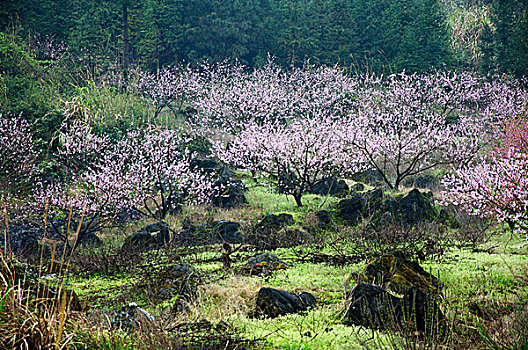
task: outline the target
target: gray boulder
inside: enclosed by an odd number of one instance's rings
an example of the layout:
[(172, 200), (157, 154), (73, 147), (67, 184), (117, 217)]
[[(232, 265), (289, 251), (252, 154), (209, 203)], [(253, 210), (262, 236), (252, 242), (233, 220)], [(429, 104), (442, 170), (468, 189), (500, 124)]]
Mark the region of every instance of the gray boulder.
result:
[(438, 216), (434, 204), (434, 199), (431, 192), (422, 193), (416, 189), (412, 190), (406, 195), (385, 198), (382, 189), (377, 188), (363, 194), (355, 193), (349, 197), (340, 201), (337, 206), (336, 216), (341, 218), (346, 223), (350, 225), (357, 225), (362, 219), (371, 217), (371, 224), (375, 226), (391, 224), (397, 224), (405, 226), (413, 225), (422, 222), (432, 221)]
[[(178, 312), (186, 312), (190, 303), (195, 302), (198, 291), (198, 286), (203, 282), (204, 278), (198, 270), (189, 264), (178, 264), (170, 268), (167, 276), (163, 282), (163, 288), (171, 288), (178, 296), (174, 305), (173, 306), (173, 311)], [(160, 299), (163, 299), (163, 295), (160, 295)]]
[(275, 249), (281, 247), (289, 247), (300, 244), (304, 238), (304, 233), (296, 229), (288, 229), (288, 227), (294, 223), (293, 215), (282, 213), (278, 215), (272, 214), (266, 216), (257, 224), (253, 227), (251, 231), (246, 237), (246, 242), (255, 246), (261, 250), (266, 250)]
[(349, 190), (348, 186), (344, 180), (339, 180), (334, 177), (321, 180), (314, 185), (311, 193), (323, 196), (329, 195), (336, 196), (344, 196)]
[(358, 194), (354, 194), (350, 197), (342, 200), (338, 203), (337, 207), (337, 211), (336, 215), (343, 220), (348, 224), (353, 225), (357, 225), (363, 217), (364, 207), (364, 198)]
[(212, 224), (214, 231), (215, 237), (218, 241), (222, 242), (235, 243), (241, 243), (243, 239), (242, 235), (239, 230), (241, 226), (240, 223), (234, 222), (233, 221), (219, 220)]
[(402, 317), (396, 313), (400, 311), (401, 299), (394, 296), (378, 286), (369, 284), (360, 283), (353, 289), (348, 297), (350, 303), (346, 311), (344, 318), (344, 323), (367, 327), (376, 329), (382, 328), (391, 321)]
[(244, 184), (241, 180), (237, 180), (229, 176), (221, 176), (213, 183), (216, 189), (211, 197), (211, 201), (212, 205), (219, 207), (226, 208), (231, 208), (245, 204), (247, 204), (247, 199), (245, 198), (245, 194), (246, 188)]
[(152, 327), (156, 323), (155, 318), (151, 315), (145, 310), (137, 306), (137, 303), (132, 302), (127, 305), (124, 305), (118, 313), (116, 314), (111, 323), (111, 327), (114, 329), (120, 329), (124, 331), (129, 333), (135, 330), (147, 329)]
[(242, 272), (247, 274), (254, 275), (270, 275), (275, 271), (280, 270), (287, 269), (288, 265), (281, 260), (275, 255), (267, 252), (265, 252), (249, 258), (247, 262), (241, 269)]
[(331, 216), (328, 211), (324, 210), (323, 210), (315, 212), (315, 215), (317, 218), (319, 222), (321, 227), (324, 228), (329, 224), (331, 223)]
[(42, 237), (42, 233), (40, 229), (31, 228), (25, 227), (20, 227), (10, 232), (9, 239), (9, 247), (15, 255), (27, 255), (36, 254), (40, 252), (39, 246), (39, 242)]
[(273, 318), (279, 316), (294, 313), (302, 312), (314, 307), (317, 299), (309, 293), (305, 292), (298, 294), (293, 294), (285, 291), (266, 287), (264, 287), (259, 290), (256, 303), (256, 315), (269, 317)]
[(337, 211), (336, 215), (346, 222), (347, 224), (356, 225), (363, 219), (371, 215), (381, 208), (383, 200), (383, 192), (379, 187), (362, 195), (357, 193), (352, 194), (349, 198), (344, 199), (339, 202), (337, 206)]
[(432, 221), (438, 216), (434, 204), (434, 200), (431, 192), (421, 193), (418, 189), (414, 189), (405, 196), (386, 201), (385, 206), (385, 211), (391, 213), (396, 223), (406, 226), (413, 225), (422, 222)]
[(159, 246), (168, 243), (170, 240), (170, 235), (167, 223), (163, 221), (159, 221), (159, 222), (145, 226), (138, 231), (127, 237), (124, 242), (122, 248), (124, 250), (128, 250), (136, 248), (150, 248), (155, 246)]
[(80, 237), (80, 240), (79, 245), (83, 247), (89, 247), (94, 248), (101, 247), (103, 243), (99, 237), (95, 234), (95, 233), (91, 232)]
[(274, 214), (266, 215), (261, 222), (257, 224), (256, 229), (261, 230), (276, 230), (292, 224), (294, 223), (293, 216), (290, 214), (283, 213), (276, 215)]
[(408, 289), (401, 298), (395, 296), (378, 286), (364, 283), (359, 283), (352, 291), (349, 296), (350, 303), (346, 311), (344, 318), (344, 323), (346, 324), (362, 326), (375, 329), (385, 329), (389, 328), (409, 332), (425, 332), (428, 334), (438, 334), (439, 331), (445, 331), (445, 319), (436, 300), (425, 292), (414, 286)]

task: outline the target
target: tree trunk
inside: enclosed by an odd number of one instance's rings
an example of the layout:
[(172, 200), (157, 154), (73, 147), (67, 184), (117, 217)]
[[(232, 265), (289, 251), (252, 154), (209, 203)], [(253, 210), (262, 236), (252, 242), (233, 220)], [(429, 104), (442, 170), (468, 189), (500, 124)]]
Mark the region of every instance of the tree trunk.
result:
[(402, 180), (402, 178), (397, 178), (394, 185), (392, 189), (397, 192), (398, 190), (399, 192), (399, 187)]
[(303, 206), (302, 204), (301, 197), (302, 199), (302, 194), (294, 194), (293, 196), (298, 207), (302, 207)]

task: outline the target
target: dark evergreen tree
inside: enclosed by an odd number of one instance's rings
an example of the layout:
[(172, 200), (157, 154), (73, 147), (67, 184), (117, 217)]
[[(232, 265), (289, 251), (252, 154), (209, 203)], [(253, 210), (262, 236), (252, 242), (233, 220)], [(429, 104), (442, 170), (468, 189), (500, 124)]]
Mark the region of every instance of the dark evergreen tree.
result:
[(528, 75), (528, 0), (496, 0), (492, 8), (492, 21), (495, 26), (495, 31), (487, 33), (486, 37), (482, 44), (484, 57), (483, 62), (483, 68), (485, 71), (494, 70), (513, 73), (518, 76)]
[(403, 2), (398, 0), (189, 0), (40, 0), (15, 1), (5, 0), (0, 4), (0, 21), (5, 27), (16, 19), (25, 28), (33, 33), (52, 34), (58, 39), (67, 41), (72, 54), (92, 73), (111, 64), (118, 65), (125, 70), (133, 62), (151, 70), (182, 61), (197, 63), (204, 60), (215, 61), (236, 59), (249, 66), (264, 64), (269, 52), (280, 64), (300, 66), (307, 60), (313, 63), (334, 64), (339, 63), (344, 66), (381, 71), (390, 67), (396, 69), (420, 70), (449, 61), (448, 39), (439, 0), (411, 0)]

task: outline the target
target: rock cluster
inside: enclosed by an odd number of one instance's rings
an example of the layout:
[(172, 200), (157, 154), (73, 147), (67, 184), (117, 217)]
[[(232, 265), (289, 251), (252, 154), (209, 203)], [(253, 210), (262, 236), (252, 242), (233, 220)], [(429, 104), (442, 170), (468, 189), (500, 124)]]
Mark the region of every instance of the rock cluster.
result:
[(356, 225), (363, 219), (370, 218), (371, 224), (376, 225), (397, 224), (405, 226), (409, 226), (422, 222), (432, 221), (438, 216), (434, 204), (434, 200), (431, 192), (422, 193), (418, 190), (414, 189), (407, 194), (393, 197), (385, 197), (381, 189), (377, 188), (364, 194), (354, 193), (348, 198), (342, 200), (338, 203), (336, 215), (346, 223), (352, 225)]

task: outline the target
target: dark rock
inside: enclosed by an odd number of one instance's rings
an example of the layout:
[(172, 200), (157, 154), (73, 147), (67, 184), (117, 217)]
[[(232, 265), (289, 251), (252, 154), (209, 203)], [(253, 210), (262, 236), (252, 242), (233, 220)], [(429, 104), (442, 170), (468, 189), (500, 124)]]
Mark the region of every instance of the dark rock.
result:
[[(349, 293), (348, 298), (351, 302), (345, 316), (346, 323), (378, 328), (392, 327), (402, 330), (436, 332), (438, 327), (444, 327), (444, 318), (435, 298), (440, 295), (440, 287), (436, 277), (428, 273), (417, 263), (406, 259), (405, 255), (399, 252), (395, 252), (383, 255), (367, 266), (363, 273), (354, 273), (354, 278), (349, 278), (361, 282)], [(396, 293), (404, 297), (396, 297), (391, 293)]]
[(39, 245), (39, 241), (43, 235), (40, 229), (30, 228), (25, 227), (21, 227), (10, 232), (9, 239), (10, 248), (12, 252), (16, 255), (28, 255), (40, 253)]
[(79, 243), (81, 246), (94, 248), (101, 247), (103, 243), (99, 237), (94, 233), (90, 232), (90, 233), (84, 235), (80, 237), (80, 241)]
[[(163, 287), (161, 288), (169, 288), (174, 290), (178, 296), (176, 301), (173, 307), (173, 311), (178, 312), (188, 311), (188, 307), (196, 298), (198, 291), (198, 287), (203, 281), (203, 275), (195, 268), (188, 264), (178, 264), (171, 267), (162, 275), (164, 281), (160, 281)], [(158, 294), (159, 299), (163, 299), (164, 295)]]
[(350, 225), (357, 225), (362, 219), (370, 216), (381, 208), (384, 196), (382, 189), (376, 188), (362, 195), (355, 193), (349, 197), (340, 201), (337, 206), (337, 216)]
[(246, 190), (244, 183), (240, 180), (236, 180), (231, 177), (226, 176), (222, 176), (214, 182), (215, 191), (211, 197), (211, 201), (212, 205), (219, 207), (226, 208), (231, 208), (245, 204), (247, 204), (247, 200), (244, 194)]
[(155, 318), (145, 310), (137, 306), (137, 304), (132, 302), (127, 305), (123, 306), (119, 312), (115, 316), (111, 323), (112, 329), (119, 329), (123, 330), (127, 332), (131, 332), (138, 329), (143, 329), (152, 327), (155, 323)]
[(215, 159), (208, 158), (206, 159), (199, 158), (195, 158), (191, 160), (190, 165), (193, 168), (197, 168), (208, 173), (216, 173), (223, 167), (221, 163)]
[(345, 195), (349, 190), (348, 186), (344, 180), (339, 180), (336, 178), (328, 178), (320, 181), (315, 184), (311, 193), (324, 196), (329, 195), (337, 196), (338, 195)]
[(169, 231), (168, 227), (160, 230), (156, 235), (156, 243), (160, 245), (168, 244), (171, 240), (170, 232)]
[(431, 192), (423, 193), (416, 189), (410, 191), (407, 195), (385, 198), (383, 191), (380, 187), (362, 194), (354, 193), (348, 198), (342, 200), (338, 203), (336, 215), (350, 225), (357, 225), (364, 218), (371, 218), (370, 223), (371, 227), (382, 227), (392, 224), (396, 224), (408, 226), (423, 222), (435, 220), (437, 214), (434, 205), (434, 199)]
[(381, 209), (383, 205), (384, 195), (383, 190), (379, 187), (364, 193), (364, 216), (370, 216)]
[(315, 213), (315, 214), (321, 225), (321, 226), (325, 227), (326, 225), (330, 224), (331, 220), (331, 217), (327, 210), (322, 210)]
[[(315, 297), (308, 293), (301, 293), (303, 296), (292, 294), (285, 291), (266, 287), (264, 287), (259, 290), (256, 303), (256, 307), (257, 315), (265, 316), (273, 318), (278, 316), (306, 311), (315, 304)], [(304, 300), (307, 300), (309, 304), (306, 304)]]
[(146, 248), (150, 246), (156, 242), (155, 236), (151, 234), (144, 231), (137, 231), (131, 235), (126, 238), (122, 247), (123, 250), (128, 250), (134, 248), (134, 247), (139, 248)]
[(434, 202), (431, 193), (423, 194), (418, 189), (414, 189), (402, 198), (398, 198), (393, 202), (387, 208), (393, 215), (396, 222), (405, 226), (413, 225), (420, 222), (431, 221), (435, 219), (437, 214), (434, 206)]
[(141, 231), (143, 231), (149, 233), (155, 233), (168, 228), (168, 224), (167, 223), (163, 221), (159, 221), (159, 222), (148, 225), (142, 228)]
[(226, 208), (231, 208), (247, 203), (244, 193), (246, 189), (243, 181), (234, 179), (234, 175), (233, 171), (223, 165), (215, 159), (200, 159), (196, 158), (191, 161), (191, 165), (204, 172), (216, 179), (214, 182), (214, 190), (211, 196), (211, 202), (214, 206)]
[(417, 262), (408, 260), (402, 252), (393, 252), (381, 256), (367, 266), (364, 271), (362, 280), (366, 281), (370, 283), (382, 286), (386, 289), (398, 293), (403, 293), (414, 286), (428, 293), (435, 295), (439, 295), (439, 284), (437, 278), (424, 270)]
[(196, 158), (191, 160), (191, 166), (203, 172), (216, 179), (214, 182), (214, 190), (210, 198), (212, 205), (224, 208), (232, 208), (244, 204), (248, 204), (244, 194), (246, 190), (244, 183), (240, 180), (235, 180), (233, 171), (225, 166), (215, 159), (208, 158), (204, 159)]
[(62, 242), (54, 243), (55, 247), (55, 251), (56, 251), (55, 255), (58, 256), (70, 256), (71, 254), (71, 246), (66, 244), (65, 242), (61, 241)]
[(300, 292), (302, 293), (298, 293), (298, 295), (301, 299), (305, 305), (308, 309), (315, 307), (317, 300), (315, 296), (308, 292)]
[(256, 226), (262, 229), (279, 229), (289, 225), (293, 224), (294, 220), (292, 215), (286, 213), (282, 213), (278, 215), (273, 214), (267, 215), (263, 218), (263, 220)]
[(225, 220), (220, 220), (210, 223), (199, 224), (195, 226), (191, 222), (188, 217), (182, 223), (182, 228), (178, 234), (178, 238), (175, 241), (187, 246), (194, 246), (215, 244), (224, 242), (231, 243), (241, 243), (244, 239), (240, 231), (241, 226), (239, 223)]
[(402, 329), (413, 332), (415, 331), (424, 332), (429, 335), (434, 334), (444, 334), (446, 329), (447, 322), (435, 298), (417, 287), (414, 286), (406, 291), (402, 299), (403, 319), (399, 323), (403, 325)]
[(376, 329), (384, 327), (395, 319), (401, 319), (401, 299), (394, 296), (387, 292), (381, 287), (369, 284), (359, 283), (351, 292), (348, 298), (350, 302), (344, 317), (346, 324), (350, 324), (372, 328)]
[(216, 237), (220, 242), (237, 243), (241, 243), (243, 239), (242, 235), (239, 231), (241, 226), (239, 223), (230, 221), (220, 220), (214, 223), (213, 222), (214, 232)]
[(177, 297), (172, 307), (173, 312), (184, 312), (188, 310), (190, 304), (195, 301), (198, 293), (198, 286), (204, 281), (204, 277), (200, 271), (189, 264), (183, 263), (184, 264), (165, 265), (153, 268), (149, 273), (141, 277), (139, 285), (145, 289), (145, 294), (157, 302)]
[(155, 234), (155, 242), (159, 244), (164, 244), (169, 243), (170, 239), (170, 233), (168, 228), (168, 224), (164, 221), (159, 221), (159, 222), (152, 224), (148, 225), (141, 229), (141, 230), (150, 234)]
[(440, 327), (444, 327), (445, 320), (435, 299), (416, 287), (412, 287), (406, 291), (402, 298), (396, 297), (378, 286), (369, 284), (359, 283), (352, 291), (349, 297), (350, 303), (345, 314), (345, 324), (352, 324), (377, 329), (385, 329), (389, 328), (409, 332), (426, 332), (429, 334), (437, 333)]
[(287, 226), (294, 224), (293, 216), (289, 214), (283, 213), (278, 215), (271, 214), (264, 217), (262, 221), (255, 225), (250, 233), (246, 237), (247, 243), (254, 245), (259, 249), (264, 250), (275, 249), (279, 247), (290, 247), (300, 244), (303, 238), (303, 234), (298, 230), (286, 230)]
[(163, 221), (159, 221), (159, 222), (152, 224), (146, 226), (141, 229), (133, 234), (127, 237), (124, 242), (122, 248), (124, 250), (135, 248), (149, 248), (157, 245), (158, 246), (168, 243), (170, 240), (170, 235), (167, 223)]
[(365, 188), (364, 184), (358, 182), (354, 184), (351, 188), (351, 190), (357, 192), (361, 192), (365, 190)]
[(352, 225), (356, 225), (362, 220), (364, 211), (364, 199), (361, 195), (357, 194), (353, 194), (350, 198), (347, 198), (340, 201), (337, 206), (337, 211), (336, 215), (343, 220), (348, 224)]

